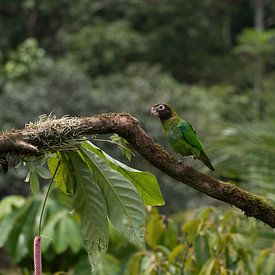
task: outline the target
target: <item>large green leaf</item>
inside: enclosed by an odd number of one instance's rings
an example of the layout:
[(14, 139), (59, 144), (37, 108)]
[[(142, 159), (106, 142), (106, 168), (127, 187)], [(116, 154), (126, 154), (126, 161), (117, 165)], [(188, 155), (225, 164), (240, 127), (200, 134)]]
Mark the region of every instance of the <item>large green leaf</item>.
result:
[(175, 246), (173, 250), (170, 253), (168, 258), (168, 262), (170, 265), (176, 260), (177, 256), (181, 254), (186, 248), (187, 245), (185, 244), (180, 244), (176, 246)]
[(112, 255), (107, 253), (106, 254), (101, 256), (99, 260), (98, 266), (96, 271), (91, 274), (96, 275), (106, 275), (110, 274), (115, 275), (119, 275), (121, 274), (120, 267), (120, 261)]
[(67, 212), (63, 211), (65, 210), (60, 210), (54, 215), (50, 216), (50, 218), (43, 227), (41, 236), (44, 237), (42, 243), (42, 253), (46, 253), (48, 249), (51, 244), (54, 246), (55, 246), (55, 242), (54, 244), (53, 240), (57, 225)]
[(198, 235), (194, 241), (194, 249), (196, 260), (196, 266), (200, 268), (201, 268), (210, 256), (210, 250), (207, 238), (204, 236), (202, 236)]
[(12, 230), (13, 229), (16, 218), (17, 218), (15, 213), (11, 213), (0, 220), (0, 233), (1, 231), (0, 238), (0, 248), (2, 248), (5, 244), (8, 239), (9, 235)]
[(32, 251), (32, 245), (35, 234), (36, 221), (37, 221), (36, 217), (40, 206), (40, 202), (38, 200), (34, 200), (30, 199), (26, 203), (17, 213), (13, 228), (9, 235), (8, 239), (8, 243), (7, 245), (10, 256), (15, 262), (19, 262), (21, 260)]
[(154, 248), (161, 244), (161, 240), (162, 241), (165, 228), (165, 225), (162, 218), (160, 216), (157, 209), (156, 208), (152, 208), (152, 210), (150, 211), (147, 223), (146, 232), (146, 241), (149, 246), (153, 248)]
[(143, 172), (132, 168), (116, 160), (89, 141), (84, 141), (86, 142), (82, 142), (82, 146), (91, 151), (103, 159), (109, 164), (111, 168), (117, 171), (123, 175), (123, 176), (127, 177), (136, 188), (142, 198), (145, 205), (159, 206), (165, 204), (156, 177), (152, 174), (148, 172)]
[(199, 230), (198, 230), (201, 223), (201, 221), (197, 219), (195, 219), (190, 221), (189, 221), (182, 225), (181, 229), (182, 231), (182, 233), (186, 233), (189, 242), (193, 242), (197, 236)]
[(215, 274), (214, 271), (216, 260), (211, 258), (209, 258), (206, 262), (202, 268), (199, 273), (199, 275), (208, 275)]
[(39, 194), (40, 190), (40, 184), (38, 174), (35, 172), (31, 172), (30, 175), (30, 188), (33, 195), (36, 196)]
[(103, 159), (96, 154), (84, 148), (81, 148), (82, 155), (93, 173), (96, 180), (100, 187), (105, 198), (108, 210), (108, 215), (110, 220), (117, 230), (125, 236), (129, 240), (138, 245), (143, 244), (144, 238), (144, 233), (146, 220), (145, 209), (141, 199), (136, 189), (127, 178), (111, 168)]
[(3, 198), (0, 202), (0, 220), (7, 215), (8, 215), (13, 212), (14, 209), (19, 208), (24, 205), (24, 204), (26, 200), (24, 197), (17, 195), (10, 195), (10, 196)]
[(166, 227), (164, 232), (163, 241), (165, 246), (172, 250), (177, 244), (178, 234), (178, 226), (172, 219), (168, 219), (166, 223)]
[(75, 151), (70, 153), (66, 153), (72, 163), (74, 179), (75, 180), (74, 185), (73, 204), (77, 212), (80, 214), (84, 239), (85, 244), (92, 264), (98, 252), (106, 250), (108, 245), (108, 225), (106, 204), (101, 190), (97, 184), (95, 178), (91, 173), (82, 159)]
[(79, 225), (68, 212), (67, 210), (59, 211), (48, 220), (43, 229), (42, 234), (45, 238), (42, 243), (42, 250), (45, 254), (51, 244), (56, 254), (60, 254), (64, 252), (70, 248), (75, 254), (80, 250), (82, 245), (81, 232)]
[(109, 138), (116, 144), (117, 144), (121, 152), (128, 160), (130, 163), (133, 153), (130, 149), (129, 147), (129, 143), (123, 138), (116, 134), (114, 134)]
[(73, 181), (73, 177), (71, 174), (71, 168), (68, 160), (65, 154), (66, 153), (59, 152), (58, 151), (56, 156), (48, 159), (48, 166), (52, 174), (54, 174), (59, 162), (59, 167), (56, 173), (54, 181), (55, 181), (59, 189), (65, 193), (66, 194), (72, 194), (73, 192), (73, 184), (72, 179)]
[(140, 265), (143, 255), (141, 252), (137, 252), (139, 253), (134, 254), (130, 259), (126, 266), (125, 274), (139, 275), (140, 273)]
[(46, 168), (42, 166), (42, 164), (40, 165), (36, 165), (35, 167), (35, 171), (41, 178), (46, 179), (50, 179), (52, 175), (51, 175), (50, 171)]
[[(140, 264), (140, 269), (139, 274), (150, 275), (156, 275), (156, 267), (160, 267), (160, 265), (158, 262), (159, 259), (152, 253), (148, 253), (148, 251), (142, 258)], [(158, 274), (161, 274), (161, 270), (160, 273)]]
[(64, 252), (68, 249), (71, 248), (74, 253), (76, 253), (80, 250), (82, 242), (81, 241), (81, 233), (79, 228), (73, 220), (68, 214), (64, 215), (62, 219), (58, 222), (53, 238), (54, 248), (57, 254), (60, 254)]

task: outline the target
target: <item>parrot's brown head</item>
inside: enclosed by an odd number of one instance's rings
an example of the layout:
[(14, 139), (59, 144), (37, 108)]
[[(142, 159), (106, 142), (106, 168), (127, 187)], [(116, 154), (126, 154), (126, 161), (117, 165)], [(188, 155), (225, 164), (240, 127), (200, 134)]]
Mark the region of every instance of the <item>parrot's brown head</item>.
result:
[(163, 121), (169, 119), (175, 115), (175, 112), (172, 110), (173, 109), (166, 104), (162, 103), (161, 104), (157, 104), (153, 106), (152, 106), (151, 110), (151, 114), (158, 117)]

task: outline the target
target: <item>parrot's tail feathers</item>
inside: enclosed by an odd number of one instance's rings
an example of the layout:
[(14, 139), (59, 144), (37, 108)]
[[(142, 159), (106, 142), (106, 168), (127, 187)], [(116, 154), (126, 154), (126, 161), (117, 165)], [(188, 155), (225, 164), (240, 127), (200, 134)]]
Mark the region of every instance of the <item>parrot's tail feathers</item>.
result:
[(209, 159), (206, 155), (205, 153), (201, 158), (202, 162), (211, 170), (214, 171), (215, 169), (211, 163)]
[(209, 160), (207, 163), (205, 163), (208, 168), (213, 171), (215, 171), (215, 169)]

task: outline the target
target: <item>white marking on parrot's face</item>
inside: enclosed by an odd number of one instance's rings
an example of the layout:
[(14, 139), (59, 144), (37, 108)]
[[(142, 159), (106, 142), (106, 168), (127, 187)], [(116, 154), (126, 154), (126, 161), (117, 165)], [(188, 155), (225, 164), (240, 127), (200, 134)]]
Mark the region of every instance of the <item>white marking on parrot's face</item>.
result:
[(158, 107), (158, 111), (159, 109), (160, 111), (165, 109), (165, 106), (162, 104), (161, 103)]
[(159, 116), (159, 113), (164, 110), (165, 110), (165, 105), (163, 104), (158, 104), (154, 105), (151, 109), (151, 114), (157, 116)]
[(156, 106), (153, 106), (151, 109), (151, 114), (155, 116), (158, 116), (158, 112)]
[(172, 112), (171, 108), (167, 105), (162, 103), (158, 104), (155, 104), (151, 109), (151, 114), (158, 117), (162, 120), (164, 120), (170, 118), (172, 116)]

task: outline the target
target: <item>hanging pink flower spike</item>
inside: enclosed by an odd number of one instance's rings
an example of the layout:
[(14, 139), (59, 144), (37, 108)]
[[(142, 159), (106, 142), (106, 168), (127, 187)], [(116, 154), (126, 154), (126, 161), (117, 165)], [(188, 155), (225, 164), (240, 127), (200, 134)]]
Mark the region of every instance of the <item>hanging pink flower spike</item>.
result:
[(34, 244), (33, 248), (34, 256), (34, 275), (42, 275), (42, 267), (41, 250), (41, 238), (40, 236), (36, 236), (34, 239)]

